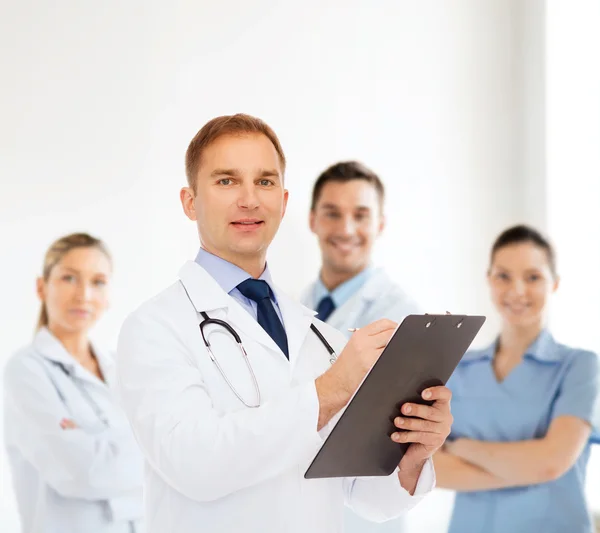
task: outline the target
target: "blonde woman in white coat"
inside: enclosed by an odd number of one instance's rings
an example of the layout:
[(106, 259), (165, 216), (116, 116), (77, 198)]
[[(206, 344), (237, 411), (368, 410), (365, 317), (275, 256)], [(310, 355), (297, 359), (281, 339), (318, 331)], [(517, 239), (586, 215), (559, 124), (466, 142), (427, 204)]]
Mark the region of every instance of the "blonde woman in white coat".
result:
[(38, 279), (37, 290), (42, 306), (37, 330), (32, 343), (22, 349), (9, 360), (4, 373), (4, 405), (5, 441), (23, 533), (141, 533), (143, 463), (126, 419), (116, 404), (113, 392), (113, 363), (111, 355), (90, 342), (89, 331), (107, 308), (109, 283), (112, 268), (110, 255), (102, 242), (86, 234), (72, 234), (57, 240), (47, 252), (42, 276)]

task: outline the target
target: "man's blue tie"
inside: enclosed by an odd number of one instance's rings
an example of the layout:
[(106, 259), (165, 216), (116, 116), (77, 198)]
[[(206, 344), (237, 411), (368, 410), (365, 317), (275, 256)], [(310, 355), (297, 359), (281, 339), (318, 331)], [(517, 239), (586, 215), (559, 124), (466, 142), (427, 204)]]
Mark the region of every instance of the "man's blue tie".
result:
[(284, 328), (271, 301), (271, 290), (268, 284), (264, 280), (248, 279), (237, 286), (238, 290), (247, 298), (257, 303), (257, 318), (258, 322), (280, 348), (289, 360), (287, 336)]
[(325, 322), (327, 319), (335, 309), (335, 305), (332, 298), (328, 295), (321, 299), (318, 305), (317, 310), (317, 318)]

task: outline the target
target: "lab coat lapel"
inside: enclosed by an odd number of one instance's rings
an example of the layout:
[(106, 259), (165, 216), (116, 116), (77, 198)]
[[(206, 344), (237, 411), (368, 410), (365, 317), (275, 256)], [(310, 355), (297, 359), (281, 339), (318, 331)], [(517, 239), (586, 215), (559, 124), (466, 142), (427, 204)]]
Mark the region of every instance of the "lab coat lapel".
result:
[(340, 307), (335, 309), (326, 322), (343, 333), (344, 335), (348, 335), (347, 329), (350, 327), (354, 327), (358, 317), (362, 314), (364, 307), (362, 296), (359, 291)]
[(231, 303), (231, 297), (223, 291), (216, 281), (199, 265), (193, 261), (187, 261), (182, 267), (179, 272), (179, 277), (186, 293), (198, 313), (204, 312), (209, 313), (218, 309), (227, 309)]
[[(245, 310), (238, 302), (224, 291), (214, 279), (196, 262), (188, 261), (181, 269), (179, 275), (187, 293), (195, 308), (197, 313), (205, 312), (213, 318), (220, 318), (226, 321), (242, 336), (246, 336), (261, 344), (276, 356), (287, 363), (287, 359), (278, 346), (252, 315)], [(222, 316), (214, 315), (215, 310)], [(197, 320), (203, 320), (200, 315)]]
[[(80, 365), (78, 361), (70, 354), (59, 340), (46, 328), (42, 328), (36, 335), (34, 339), (33, 346), (44, 358), (62, 366), (71, 374), (82, 380), (87, 381), (95, 385), (105, 386), (105, 384), (93, 374)], [(112, 376), (112, 370), (110, 364), (110, 358), (103, 352), (97, 350), (96, 345), (92, 342), (92, 348), (108, 384)]]
[(380, 269), (376, 269), (361, 288), (345, 303), (334, 311), (327, 321), (331, 325), (346, 335), (348, 335), (347, 328), (357, 327), (358, 320), (367, 310), (374, 300), (380, 297), (384, 292), (388, 284), (388, 279), (384, 272)]
[(283, 319), (288, 341), (289, 359), (293, 369), (297, 361), (314, 316), (316, 312), (309, 309), (298, 302), (290, 298), (282, 291), (274, 286), (274, 290)]
[(275, 355), (287, 362), (287, 359), (285, 355), (274, 341), (253, 316), (236, 301), (231, 298), (233, 301), (231, 306), (227, 310), (227, 321), (232, 325), (240, 332), (258, 342)]
[(76, 363), (75, 359), (71, 356), (60, 342), (47, 328), (43, 327), (36, 334), (33, 341), (33, 347), (39, 354), (49, 361), (63, 365), (71, 371), (75, 367)]
[[(99, 365), (106, 385), (108, 385), (111, 389), (115, 384), (115, 362), (112, 356), (106, 351), (98, 347), (96, 343), (92, 342), (93, 351), (96, 356)], [(90, 374), (94, 378), (96, 377)]]
[(304, 305), (310, 309), (317, 309), (318, 304), (315, 300), (315, 290), (316, 282), (313, 282), (301, 293), (300, 298), (300, 302)]
[(385, 294), (391, 284), (391, 280), (381, 268), (377, 268), (373, 272), (362, 288), (362, 298), (365, 303), (373, 302)]

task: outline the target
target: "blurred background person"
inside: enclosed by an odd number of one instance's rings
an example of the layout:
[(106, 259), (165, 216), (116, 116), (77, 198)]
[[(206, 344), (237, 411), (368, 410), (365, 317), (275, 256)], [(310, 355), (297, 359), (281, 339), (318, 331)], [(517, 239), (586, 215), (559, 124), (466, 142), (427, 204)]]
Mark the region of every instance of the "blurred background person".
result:
[(590, 453), (589, 437), (595, 421), (599, 386), (599, 364), (595, 353), (559, 344), (544, 324), (550, 298), (559, 286), (554, 249), (537, 230), (524, 226), (515, 226), (502, 233), (492, 247), (488, 279), (492, 300), (502, 322), (501, 330), (495, 342), (489, 347), (467, 353), (448, 383), (453, 393), (452, 403), (454, 419), (450, 443), (434, 457), (439, 487), (457, 490), (449, 533), (522, 533), (534, 531), (549, 533), (588, 533), (592, 531), (592, 520), (586, 504), (584, 490), (586, 468)]
[[(111, 309), (93, 330), (94, 337), (113, 347), (125, 315), (169, 283), (197, 241), (197, 232), (180, 218), (180, 202), (165, 202), (174, 184), (164, 177), (182, 174), (181, 145), (196, 133), (198, 122), (244, 109), (268, 119), (288, 148), (288, 176), (293, 199), (270, 250), (269, 265), (277, 270), (279, 287), (296, 298), (317, 276), (323, 260), (307, 222), (314, 179), (331, 163), (355, 158), (368, 164), (385, 180), (386, 229), (377, 240), (373, 259), (416, 300), (421, 309), (489, 316), (472, 348), (488, 346), (501, 329), (488, 295), (485, 276), (490, 245), (502, 229), (522, 221), (548, 233), (560, 255), (561, 284), (550, 313), (553, 334), (564, 343), (600, 351), (600, 245), (600, 150), (600, 69), (595, 68), (600, 41), (600, 2), (509, 2), (502, 0), (438, 3), (390, 0), (383, 2), (286, 2), (233, 0), (229, 2), (149, 3), (141, 10), (131, 3), (52, 2), (43, 3), (11, 2), (0, 18), (3, 61), (0, 142), (0, 222), (3, 257), (0, 366), (30, 337), (38, 306), (34, 292), (25, 289), (38, 274), (39, 255), (56, 236), (67, 233), (73, 220), (105, 238), (119, 263), (111, 281)], [(445, 532), (453, 503), (451, 491), (439, 490), (418, 505), (406, 520), (409, 533)], [(17, 533), (19, 521), (5, 450), (0, 451), (0, 532)], [(600, 446), (592, 446), (586, 484), (589, 504), (600, 512)], [(223, 39), (223, 19), (234, 37)]]
[(84, 233), (64, 236), (52, 244), (45, 256), (42, 276), (37, 280), (37, 291), (41, 304), (39, 322), (33, 341), (9, 359), (4, 372), (4, 436), (23, 533), (141, 533), (143, 463), (127, 421), (116, 403), (111, 389), (114, 377), (112, 355), (90, 341), (89, 332), (107, 308), (112, 265), (111, 257), (102, 241)]
[[(301, 298), (303, 304), (318, 312), (317, 317), (333, 326), (347, 336), (351, 335), (349, 328), (359, 328), (381, 318), (387, 318), (399, 322), (408, 314), (419, 312), (416, 304), (386, 273), (383, 268), (374, 266), (372, 259), (373, 246), (385, 227), (384, 205), (385, 193), (382, 181), (373, 171), (357, 161), (346, 161), (332, 165), (319, 176), (313, 187), (310, 217), (310, 229), (317, 236), (322, 263), (318, 277), (304, 292)], [(345, 509), (345, 529), (348, 533), (397, 532), (402, 530), (407, 518), (403, 517), (379, 524), (364, 520), (349, 509)]]
[(348, 329), (361, 327), (381, 318), (387, 318), (399, 322), (405, 315), (418, 312), (417, 304), (386, 274), (383, 268), (374, 266), (372, 260), (373, 246), (385, 227), (385, 217), (383, 212), (385, 192), (383, 184), (377, 175), (359, 162), (350, 161), (333, 164), (319, 176), (313, 187), (310, 217), (310, 229), (317, 236), (322, 262), (318, 278), (304, 291), (301, 300), (307, 306), (318, 311), (317, 317), (349, 335)]

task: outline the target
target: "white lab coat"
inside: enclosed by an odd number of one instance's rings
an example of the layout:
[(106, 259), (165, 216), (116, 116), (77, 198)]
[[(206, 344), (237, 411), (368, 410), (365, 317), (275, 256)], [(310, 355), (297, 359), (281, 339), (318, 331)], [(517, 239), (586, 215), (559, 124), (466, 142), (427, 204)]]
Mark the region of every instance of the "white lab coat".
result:
[[(328, 317), (327, 322), (348, 337), (352, 334), (347, 329), (363, 327), (379, 319), (385, 318), (399, 322), (407, 315), (421, 312), (417, 305), (381, 268), (376, 268), (364, 284), (350, 299), (337, 309)], [(406, 516), (400, 517), (382, 524), (369, 523), (350, 509), (346, 509), (344, 516), (344, 532), (349, 533), (400, 533), (406, 529)], [(315, 281), (301, 294), (301, 302), (310, 309), (316, 309), (319, 302), (315, 301)]]
[[(103, 382), (80, 365), (48, 330), (43, 328), (36, 335), (32, 344), (21, 350), (8, 361), (4, 374), (4, 436), (22, 527), (24, 533), (141, 533), (143, 470), (143, 460), (124, 414), (115, 401), (114, 393), (110, 388), (114, 380), (114, 364), (109, 354), (93, 346), (107, 383)], [(108, 422), (108, 428), (101, 422), (94, 409), (74, 380), (88, 393)], [(62, 430), (59, 424), (63, 418), (71, 419), (78, 425), (77, 429)], [(69, 378), (60, 365), (73, 374)]]
[[(376, 268), (361, 288), (346, 302), (334, 310), (326, 322), (349, 337), (348, 328), (358, 328), (363, 327), (377, 320), (384, 318), (399, 322), (407, 315), (421, 312), (416, 303), (380, 268)], [(310, 309), (316, 309), (319, 302), (314, 301), (315, 281), (303, 291), (300, 298), (301, 302)]]
[[(346, 340), (332, 328), (314, 319), (313, 313), (274, 288), (286, 329), (289, 348), (289, 361), (255, 319), (200, 266), (190, 261), (180, 270), (180, 280), (143, 305), (125, 320), (119, 339), (117, 372), (119, 393), (148, 463), (145, 492), (148, 533), (246, 532), (251, 533), (340, 533), (344, 500), (358, 512), (374, 520), (385, 520), (411, 508), (434, 486), (432, 462), (427, 462), (413, 497), (401, 487), (396, 475), (370, 479), (339, 479), (305, 480), (303, 476), (329, 429), (316, 432), (319, 408), (314, 379), (330, 367), (328, 352), (309, 327), (313, 320), (339, 354)], [(199, 332), (200, 310), (228, 322), (241, 337), (260, 386), (262, 406), (248, 409), (238, 400), (210, 359)], [(235, 341), (221, 328), (209, 326), (211, 347), (230, 380), (245, 398), (253, 399), (253, 382)]]

